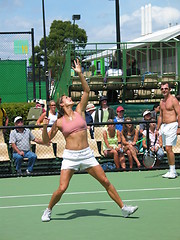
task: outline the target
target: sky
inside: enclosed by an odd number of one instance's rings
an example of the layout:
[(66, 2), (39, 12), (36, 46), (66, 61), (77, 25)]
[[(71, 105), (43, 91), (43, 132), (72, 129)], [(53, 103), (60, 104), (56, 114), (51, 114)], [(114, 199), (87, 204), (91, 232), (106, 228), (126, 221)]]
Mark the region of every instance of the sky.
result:
[[(116, 42), (116, 28), (115, 5), (115, 0), (44, 0), (45, 12), (46, 35), (49, 34), (50, 27), (53, 20), (72, 21), (72, 14), (81, 14), (81, 19), (75, 22), (79, 25), (79, 27), (85, 30), (87, 34), (89, 43), (100, 42), (98, 43), (111, 42)], [(129, 41), (141, 36), (141, 7), (151, 3), (152, 9), (152, 32), (153, 32), (167, 28), (169, 23), (173, 25), (180, 24), (180, 4), (179, 0), (151, 0), (147, 1), (143, 0), (119, 0), (120, 8), (120, 25), (121, 41)], [(34, 27), (35, 39), (35, 45), (39, 45), (39, 41), (43, 36), (43, 23), (42, 4), (42, 0), (0, 0), (0, 32), (9, 31), (29, 31)]]

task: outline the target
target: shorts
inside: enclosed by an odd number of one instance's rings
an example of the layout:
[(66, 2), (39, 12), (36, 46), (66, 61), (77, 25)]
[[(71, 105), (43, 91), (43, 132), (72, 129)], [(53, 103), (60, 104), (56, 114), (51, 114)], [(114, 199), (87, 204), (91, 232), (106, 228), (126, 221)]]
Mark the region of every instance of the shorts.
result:
[(160, 132), (162, 136), (163, 146), (175, 146), (177, 141), (177, 132), (178, 124), (177, 122), (173, 122), (173, 123), (166, 124), (162, 124), (160, 128)]
[(63, 159), (61, 167), (61, 170), (70, 169), (77, 171), (80, 170), (85, 170), (85, 169), (99, 165), (99, 164), (95, 157), (94, 156), (93, 151), (89, 148), (91, 147), (88, 147), (82, 150), (71, 150), (65, 149), (63, 155)]

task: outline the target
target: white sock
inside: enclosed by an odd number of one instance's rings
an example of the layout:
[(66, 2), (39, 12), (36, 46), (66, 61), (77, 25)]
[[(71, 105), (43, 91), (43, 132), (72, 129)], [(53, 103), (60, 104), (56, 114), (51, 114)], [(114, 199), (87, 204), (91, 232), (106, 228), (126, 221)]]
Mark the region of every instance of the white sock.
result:
[(176, 172), (175, 167), (175, 165), (171, 165), (169, 166), (170, 168), (170, 172), (171, 172), (175, 173)]

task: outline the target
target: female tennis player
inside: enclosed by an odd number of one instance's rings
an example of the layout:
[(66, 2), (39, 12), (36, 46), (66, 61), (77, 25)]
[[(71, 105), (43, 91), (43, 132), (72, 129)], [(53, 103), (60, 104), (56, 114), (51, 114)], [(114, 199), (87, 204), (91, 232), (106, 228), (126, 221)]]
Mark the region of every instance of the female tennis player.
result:
[(123, 217), (127, 217), (135, 212), (139, 208), (136, 206), (130, 206), (124, 205), (114, 186), (110, 183), (105, 174), (102, 168), (97, 161), (94, 156), (91, 149), (89, 147), (87, 139), (87, 127), (85, 119), (85, 111), (89, 96), (90, 89), (83, 75), (81, 70), (81, 66), (79, 60), (76, 61), (74, 60), (75, 67), (72, 67), (75, 72), (78, 73), (82, 86), (83, 90), (83, 94), (79, 103), (74, 112), (72, 109), (74, 103), (70, 97), (64, 95), (58, 99), (57, 104), (57, 108), (59, 112), (59, 117), (52, 127), (48, 133), (47, 130), (48, 120), (46, 117), (43, 122), (43, 134), (42, 132), (43, 141), (46, 145), (54, 137), (58, 130), (62, 132), (66, 141), (66, 146), (63, 155), (63, 159), (61, 169), (60, 179), (60, 183), (58, 188), (53, 194), (49, 203), (48, 208), (44, 212), (41, 218), (43, 222), (51, 221), (51, 215), (52, 209), (56, 203), (60, 200), (63, 194), (66, 190), (69, 184), (70, 180), (76, 170), (85, 170), (92, 176), (99, 181), (106, 190), (109, 195), (118, 205), (122, 210)]

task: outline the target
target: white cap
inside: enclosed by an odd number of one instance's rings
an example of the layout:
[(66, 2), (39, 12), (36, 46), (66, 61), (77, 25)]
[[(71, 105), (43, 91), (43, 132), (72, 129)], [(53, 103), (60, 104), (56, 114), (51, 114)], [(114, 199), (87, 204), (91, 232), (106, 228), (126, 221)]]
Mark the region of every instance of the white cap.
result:
[(42, 99), (38, 99), (37, 98), (36, 103), (42, 104), (40, 105), (44, 104), (43, 100)]
[(14, 120), (14, 122), (15, 124), (18, 120), (23, 119), (21, 116), (17, 116)]
[(149, 110), (145, 110), (143, 114), (143, 117), (148, 114), (151, 114), (151, 111)]

